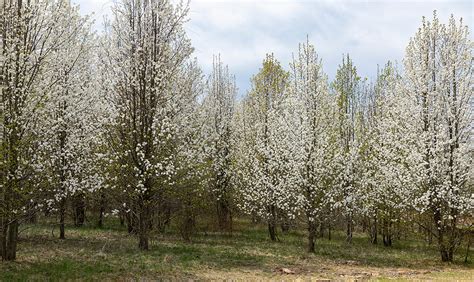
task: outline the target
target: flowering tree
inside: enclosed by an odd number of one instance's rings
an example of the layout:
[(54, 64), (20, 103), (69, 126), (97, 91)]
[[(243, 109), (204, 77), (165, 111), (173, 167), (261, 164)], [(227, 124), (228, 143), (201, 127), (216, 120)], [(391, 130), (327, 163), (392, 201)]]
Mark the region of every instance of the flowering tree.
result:
[(215, 57), (213, 64), (213, 70), (207, 81), (206, 94), (203, 104), (203, 128), (202, 132), (205, 139), (204, 144), (204, 153), (209, 163), (209, 175), (204, 185), (208, 185), (216, 205), (218, 223), (221, 230), (231, 230), (232, 226), (231, 199), (232, 195), (231, 186), (231, 155), (232, 121), (235, 107), (234, 102), (236, 94), (235, 78), (229, 74), (228, 68), (223, 66), (220, 57)]
[(190, 241), (190, 237), (194, 231), (197, 217), (206, 207), (206, 195), (205, 187), (201, 184), (206, 175), (205, 157), (202, 148), (204, 141), (202, 134), (202, 123), (199, 99), (202, 95), (203, 90), (202, 73), (195, 60), (186, 64), (181, 70), (173, 87), (173, 90), (176, 109), (171, 117), (171, 122), (175, 127), (173, 139), (173, 154), (172, 158), (176, 172), (174, 174), (168, 190), (163, 200), (168, 203), (175, 203), (173, 210), (177, 215), (179, 230), (184, 240)]
[[(6, 0), (1, 3), (1, 21), (0, 28), (2, 53), (0, 59), (0, 87), (2, 95), (1, 102), (1, 137), (2, 165), (0, 197), (4, 200), (0, 201), (0, 252), (4, 260), (14, 260), (16, 256), (16, 245), (18, 233), (18, 227), (35, 195), (33, 181), (34, 171), (38, 168), (33, 165), (36, 158), (36, 139), (39, 117), (49, 99), (49, 94), (55, 91), (64, 81), (64, 72), (60, 75), (53, 74), (56, 56), (68, 48), (70, 38), (75, 38), (79, 41), (84, 39), (82, 30), (87, 29), (82, 19), (78, 18), (77, 9), (72, 7), (67, 0), (41, 1)], [(76, 34), (78, 26), (84, 28)], [(74, 24), (70, 26), (70, 16)], [(70, 57), (74, 57), (75, 51)]]
[[(51, 52), (51, 59), (46, 66), (48, 70), (42, 79), (51, 85), (45, 97), (42, 107), (38, 109), (39, 120), (35, 133), (36, 156), (34, 160), (35, 166), (35, 185), (42, 196), (48, 208), (58, 209), (59, 215), (60, 238), (65, 239), (64, 225), (67, 202), (73, 196), (82, 197), (86, 191), (93, 190), (101, 184), (93, 173), (93, 152), (96, 134), (100, 125), (98, 119), (100, 112), (96, 105), (100, 105), (97, 93), (92, 90), (92, 76), (93, 54), (92, 37), (90, 31), (90, 20), (81, 17), (77, 7), (72, 6), (67, 2), (63, 2), (63, 8), (68, 15), (68, 22), (63, 31), (65, 43), (62, 47)], [(80, 215), (84, 221), (84, 211), (80, 211)]]
[(242, 102), (241, 112), (237, 115), (239, 127), (241, 131), (237, 131), (240, 138), (235, 154), (238, 164), (237, 170), (242, 197), (241, 209), (267, 221), (269, 233), (271, 240), (277, 240), (276, 227), (280, 219), (294, 215), (295, 206), (291, 204), (295, 194), (290, 191), (296, 186), (291, 183), (296, 166), (291, 165), (290, 159), (289, 140), (285, 138), (288, 132), (287, 124), (284, 117), (288, 80), (288, 73), (282, 69), (278, 61), (271, 55), (267, 55), (261, 70), (253, 79), (252, 89), (247, 97)]
[(430, 214), (436, 227), (434, 234), (437, 239), (442, 261), (452, 261), (455, 248), (459, 245), (462, 237), (457, 225), (464, 215), (472, 211), (474, 201), (471, 187), (468, 182), (471, 173), (472, 157), (470, 152), (472, 144), (472, 108), (471, 104), (473, 84), (472, 73), (472, 43), (469, 37), (468, 28), (460, 21), (458, 25), (453, 17), (450, 18), (448, 25), (440, 24), (435, 11), (432, 22), (423, 19), (422, 25), (408, 45), (404, 62), (406, 71), (405, 78), (406, 91), (412, 95), (416, 102), (417, 115), (411, 119), (419, 125), (419, 129), (416, 133), (419, 137), (421, 162), (417, 169), (421, 172), (415, 183), (419, 189), (419, 194), (414, 200), (415, 207), (422, 212)]
[(152, 215), (155, 204), (159, 202), (166, 187), (172, 184), (176, 170), (173, 158), (173, 138), (176, 129), (173, 118), (180, 109), (175, 90), (180, 82), (181, 71), (192, 50), (189, 41), (186, 37), (182, 25), (188, 11), (188, 6), (180, 4), (173, 6), (169, 1), (125, 0), (115, 5), (114, 12), (114, 20), (111, 27), (108, 55), (110, 76), (112, 86), (109, 94), (113, 104), (113, 110), (116, 114), (112, 135), (114, 148), (111, 155), (112, 163), (116, 162), (115, 168), (118, 169), (118, 174), (128, 178), (122, 182), (126, 187), (117, 187), (125, 194), (129, 205), (128, 210), (136, 220), (134, 227), (139, 239), (139, 248), (145, 250), (149, 248), (148, 242), (152, 223)]
[(401, 77), (392, 63), (388, 62), (379, 75), (367, 108), (366, 133), (362, 146), (362, 154), (361, 161), (363, 181), (360, 182), (361, 192), (359, 196), (362, 206), (361, 212), (367, 216), (371, 226), (369, 234), (373, 243), (377, 243), (378, 226), (380, 226), (384, 245), (391, 246), (394, 232), (393, 223), (400, 220), (404, 213), (410, 211), (414, 176), (413, 172), (417, 167), (418, 160), (413, 152), (417, 152), (415, 134), (417, 126), (412, 123), (408, 122), (413, 116), (413, 99), (401, 90)]
[(308, 42), (299, 45), (299, 52), (291, 64), (291, 80), (289, 88), (294, 102), (292, 106), (296, 118), (291, 133), (297, 137), (293, 139), (295, 145), (293, 149), (299, 176), (298, 206), (301, 207), (307, 219), (308, 231), (308, 252), (314, 252), (317, 227), (323, 224), (327, 208), (334, 200), (332, 196), (333, 166), (333, 159), (336, 151), (335, 144), (335, 114), (333, 100), (329, 93), (327, 77), (323, 70), (321, 61), (315, 51), (314, 46)]
[(335, 158), (335, 162), (337, 166), (338, 176), (336, 181), (338, 198), (336, 206), (341, 208), (342, 212), (346, 218), (346, 240), (351, 243), (352, 239), (354, 215), (357, 207), (357, 191), (358, 187), (357, 183), (358, 179), (357, 169), (360, 155), (359, 150), (360, 141), (359, 137), (361, 106), (360, 78), (357, 74), (357, 70), (348, 54), (347, 58), (343, 58), (342, 64), (337, 71), (336, 78), (333, 83), (333, 89), (337, 97), (338, 119), (338, 126), (339, 136), (338, 138), (339, 148)]

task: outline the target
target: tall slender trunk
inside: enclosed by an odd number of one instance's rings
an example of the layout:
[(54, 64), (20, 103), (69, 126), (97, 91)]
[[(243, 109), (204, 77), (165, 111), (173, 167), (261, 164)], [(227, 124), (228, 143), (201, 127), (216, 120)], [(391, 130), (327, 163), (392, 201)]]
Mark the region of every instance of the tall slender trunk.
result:
[(316, 232), (316, 224), (313, 219), (313, 221), (308, 221), (308, 252), (313, 253), (315, 252), (315, 248)]
[(289, 232), (290, 228), (290, 221), (288, 217), (287, 216), (283, 216), (281, 219), (281, 225), (280, 223), (281, 227), (282, 233), (286, 233)]
[(373, 222), (371, 228), (371, 243), (373, 244), (377, 244), (377, 224), (378, 226), (377, 217), (377, 213), (375, 213), (374, 216)]
[(429, 227), (429, 229), (427, 235), (428, 246), (429, 244), (430, 246), (433, 242), (433, 236), (432, 225), (430, 222)]
[(84, 195), (81, 193), (74, 197), (73, 203), (74, 205), (74, 224), (76, 227), (80, 227), (84, 225), (85, 219), (85, 208)]
[(4, 257), (4, 253), (6, 249), (6, 230), (7, 232), (5, 221), (5, 217), (1, 216), (0, 219), (0, 256), (2, 259), (3, 261)]
[(191, 199), (191, 195), (188, 195), (187, 200), (186, 198), (184, 209), (184, 213), (181, 225), (181, 233), (182, 237), (186, 242), (190, 242), (191, 240), (191, 236), (193, 232), (195, 225), (194, 215), (193, 213)]
[(60, 206), (59, 211), (60, 219), (59, 223), (60, 231), (60, 239), (65, 239), (65, 217), (66, 199), (64, 198), (62, 198), (60, 202)]
[(324, 238), (325, 228), (326, 228), (324, 222), (321, 222), (319, 225), (319, 232), (318, 237), (323, 238)]
[(140, 205), (140, 209), (138, 217), (138, 230), (139, 242), (138, 246), (140, 250), (149, 250), (149, 231), (150, 227), (149, 220), (149, 212), (147, 206), (148, 205), (142, 201), (142, 204)]
[(269, 221), (268, 224), (268, 228), (269, 234), (271, 241), (275, 241), (277, 240), (276, 231), (276, 225), (271, 221)]
[(16, 259), (17, 244), (18, 236), (18, 221), (15, 219), (10, 222), (4, 222), (2, 230), (1, 247), (1, 255), (3, 260), (8, 261), (12, 261)]
[(274, 205), (271, 205), (270, 208), (270, 218), (268, 221), (268, 228), (270, 239), (273, 241), (277, 241), (277, 236), (276, 231), (277, 233), (276, 226), (276, 209)]
[[(8, 261), (12, 261), (16, 259), (17, 244), (18, 238), (18, 229), (19, 223), (17, 218), (13, 215), (3, 214), (0, 218), (1, 235), (0, 240), (0, 254), (3, 260)], [(11, 201), (15, 198), (13, 187), (15, 187), (16, 183), (11, 181), (7, 181), (6, 187), (3, 197), (5, 211), (9, 212), (11, 208)]]
[(101, 228), (103, 227), (104, 216), (105, 210), (105, 195), (102, 191), (100, 195), (99, 210), (99, 214), (98, 227)]
[(331, 233), (332, 229), (331, 220), (329, 219), (327, 220), (328, 236), (328, 240), (331, 240), (332, 238)]
[(453, 257), (452, 253), (450, 253), (445, 243), (445, 227), (442, 221), (442, 217), (441, 213), (439, 209), (435, 209), (433, 216), (434, 222), (436, 223), (437, 235), (438, 247), (441, 257), (442, 262), (447, 262), (452, 261)]
[(120, 226), (124, 227), (122, 226), (125, 226), (125, 215), (123, 211), (120, 211), (119, 215), (120, 225)]
[(139, 244), (138, 246), (140, 250), (149, 250), (149, 241), (148, 234), (144, 232), (140, 232), (139, 237)]
[(383, 236), (383, 242), (384, 246), (392, 246), (392, 238), (393, 234), (392, 229), (392, 223), (391, 218), (384, 218), (383, 221), (383, 230), (382, 228)]
[(138, 231), (139, 242), (138, 246), (140, 250), (149, 250), (149, 234), (152, 227), (151, 220), (151, 198), (150, 194), (149, 189), (152, 185), (150, 179), (146, 179), (144, 183), (145, 189), (146, 187), (146, 192), (139, 198), (137, 208), (138, 206), (138, 228), (137, 233)]
[(136, 223), (135, 218), (132, 213), (131, 211), (125, 214), (125, 218), (127, 223), (127, 230), (129, 234), (136, 233)]
[(231, 212), (228, 201), (225, 199), (219, 199), (217, 203), (217, 213), (219, 229), (222, 231), (232, 231), (232, 219)]
[(472, 235), (471, 234), (472, 232), (471, 231), (467, 233), (468, 240), (466, 246), (466, 251), (464, 259), (464, 263), (467, 263), (468, 262), (469, 252), (470, 252), (471, 240)]
[(167, 226), (169, 226), (171, 219), (171, 209), (170, 204), (165, 201), (162, 200), (161, 203), (159, 210), (160, 215), (156, 224), (157, 229), (160, 233), (164, 233), (166, 229)]
[(350, 243), (350, 244), (352, 243), (353, 231), (352, 215), (350, 212), (347, 218), (347, 220), (346, 227), (347, 225), (346, 234), (346, 242)]

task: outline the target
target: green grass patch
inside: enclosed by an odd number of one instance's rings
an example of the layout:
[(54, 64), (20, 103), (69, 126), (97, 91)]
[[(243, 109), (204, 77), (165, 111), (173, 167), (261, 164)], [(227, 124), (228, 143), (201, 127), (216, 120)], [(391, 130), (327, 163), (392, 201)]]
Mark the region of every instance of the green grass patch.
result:
[(67, 258), (58, 258), (57, 260), (27, 264), (13, 262), (7, 263), (2, 267), (2, 272), (0, 275), (0, 280), (5, 281), (62, 281), (70, 279), (82, 279), (87, 280), (96, 279), (100, 277), (104, 277), (108, 274), (113, 272), (115, 270), (109, 265), (100, 261), (78, 261)]
[[(93, 226), (76, 227), (66, 226), (66, 240), (57, 239), (58, 231), (52, 222), (45, 222), (35, 225), (23, 226), (20, 238), (17, 262), (7, 263), (0, 263), (0, 281), (10, 281), (119, 280), (135, 278), (156, 279), (225, 279), (229, 278), (262, 279), (268, 278), (273, 279), (289, 278), (298, 276), (305, 277), (344, 279), (348, 277), (367, 279), (379, 278), (402, 279), (410, 278), (452, 280), (474, 278), (472, 263), (462, 264), (462, 253), (457, 254), (455, 264), (440, 263), (436, 245), (429, 245), (421, 240), (413, 240), (395, 241), (393, 248), (370, 244), (365, 234), (356, 234), (351, 245), (345, 242), (343, 233), (334, 232), (332, 241), (325, 238), (318, 238), (316, 244), (316, 254), (306, 253), (306, 235), (304, 230), (295, 230), (285, 234), (279, 234), (279, 242), (270, 242), (264, 225), (256, 225), (246, 220), (237, 221), (232, 235), (215, 232), (199, 232), (193, 237), (192, 242), (184, 242), (174, 228), (163, 234), (154, 234), (150, 244), (151, 250), (145, 252), (137, 250), (137, 239), (126, 232), (126, 228), (113, 219), (108, 219), (104, 228), (100, 229)], [(280, 273), (281, 268), (288, 268), (295, 272), (289, 276)]]

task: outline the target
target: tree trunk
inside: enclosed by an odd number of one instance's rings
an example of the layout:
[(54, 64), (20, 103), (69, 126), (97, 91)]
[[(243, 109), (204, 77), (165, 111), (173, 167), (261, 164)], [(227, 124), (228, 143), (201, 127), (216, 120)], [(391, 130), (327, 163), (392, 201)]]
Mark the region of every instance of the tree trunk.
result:
[[(447, 246), (446, 240), (446, 236), (451, 237), (450, 239), (452, 239), (455, 234), (451, 233), (450, 235), (449, 231), (454, 232), (454, 230), (446, 230), (447, 225), (446, 227), (443, 223), (441, 213), (437, 208), (434, 214), (434, 219), (436, 223), (437, 231), (438, 246), (440, 253), (442, 262), (452, 262), (453, 260), (454, 247), (454, 240), (453, 240), (449, 240), (448, 244)], [(449, 244), (453, 241), (453, 244)]]
[(374, 214), (374, 219), (371, 228), (371, 243), (373, 244), (377, 244), (377, 224), (378, 226), (377, 218), (377, 214)]
[(18, 235), (18, 222), (15, 218), (11, 223), (7, 224), (4, 223), (3, 227), (1, 247), (1, 251), (2, 259), (5, 261), (12, 261), (16, 259), (16, 255)]
[(139, 246), (138, 246), (140, 250), (149, 250), (149, 243), (148, 234), (141, 232), (140, 231), (139, 238)]
[(104, 210), (101, 206), (99, 213), (99, 217), (97, 226), (100, 228), (103, 228), (103, 222), (104, 214)]
[(314, 221), (308, 221), (308, 252), (313, 253), (315, 252), (315, 248), (316, 230), (316, 225)]
[(84, 225), (85, 219), (85, 206), (84, 197), (82, 193), (80, 194), (75, 196), (73, 201), (74, 205), (74, 224), (76, 227), (80, 227)]
[(232, 231), (232, 222), (231, 211), (227, 200), (223, 199), (220, 199), (217, 204), (217, 214), (218, 220), (219, 230), (224, 231)]
[[(138, 209), (137, 221), (138, 227), (137, 225), (137, 230), (139, 238), (139, 242), (138, 246), (140, 250), (149, 250), (149, 233), (151, 229), (151, 219), (150, 196), (149, 191), (148, 189), (139, 200), (137, 205)], [(148, 178), (144, 183), (146, 188), (152, 187)]]
[(59, 226), (60, 228), (60, 239), (65, 239), (65, 206), (66, 208), (65, 198), (62, 198), (60, 202), (59, 214), (60, 218)]
[(332, 236), (331, 238), (331, 230), (332, 232), (331, 227), (331, 223), (329, 219), (328, 222), (328, 227), (327, 225), (328, 229), (328, 240), (331, 240)]
[(181, 234), (184, 241), (189, 242), (191, 241), (191, 236), (193, 232), (193, 230), (195, 226), (195, 222), (193, 216), (188, 212), (186, 212), (184, 216), (183, 221), (181, 225)]
[(439, 249), (441, 257), (442, 262), (447, 262), (452, 261), (452, 254), (450, 255), (446, 247), (444, 239), (445, 231), (444, 225), (443, 225), (441, 213), (439, 209), (435, 208), (435, 210), (433, 216), (437, 232), (438, 249)]
[(317, 237), (322, 238), (324, 238), (325, 228), (325, 223), (323, 222), (322, 221), (319, 225), (319, 231), (317, 235)]
[(268, 228), (270, 239), (273, 241), (277, 241), (276, 228), (276, 212), (275, 207), (276, 206), (272, 205), (270, 207), (270, 218), (268, 221)]
[(0, 217), (0, 256), (2, 259), (3, 261), (4, 257), (6, 248), (6, 234), (7, 228), (5, 223), (6, 219), (4, 216)]
[(276, 241), (277, 240), (276, 233), (276, 226), (273, 222), (269, 221), (268, 224), (268, 229), (270, 238), (272, 241)]
[(402, 228), (400, 220), (397, 220), (396, 225), (396, 240), (401, 240), (402, 234)]
[(384, 218), (383, 221), (383, 242), (384, 246), (392, 246), (392, 235), (393, 237), (392, 230), (392, 222), (390, 218), (388, 219)]
[(469, 232), (467, 233), (468, 239), (467, 244), (465, 257), (464, 259), (464, 263), (467, 263), (468, 262), (469, 254), (471, 243), (471, 232)]
[(346, 238), (346, 242), (350, 243), (351, 245), (352, 241), (352, 236), (353, 238), (352, 229), (353, 229), (352, 222), (352, 216), (350, 213), (347, 218), (347, 223)]
[(281, 225), (281, 229), (283, 233), (285, 233), (289, 232), (290, 228), (290, 224), (288, 218), (284, 217), (282, 219)]
[(164, 233), (166, 231), (166, 227), (169, 226), (171, 218), (171, 205), (168, 203), (164, 201), (162, 201), (163, 203), (160, 207), (159, 211), (160, 215), (159, 214), (158, 220), (156, 225), (157, 229), (160, 233)]
[(130, 235), (133, 231), (132, 219), (130, 213), (132, 212), (128, 212), (125, 216), (125, 217), (127, 224), (127, 230)]
[(430, 222), (428, 223), (428, 227), (429, 229), (427, 231), (427, 239), (428, 245), (431, 245), (433, 240), (433, 232), (432, 223)]
[(122, 210), (119, 214), (120, 225), (121, 227), (125, 226), (125, 216), (123, 211)]
[(183, 203), (183, 214), (181, 223), (180, 230), (182, 237), (186, 242), (190, 242), (191, 240), (191, 236), (194, 230), (195, 224), (195, 219), (193, 211), (193, 205), (191, 200), (192, 196), (193, 195), (187, 194), (185, 194), (186, 198)]
[(150, 226), (148, 218), (149, 214), (148, 215), (148, 210), (145, 204), (142, 203), (139, 214), (138, 219), (138, 228), (139, 244), (138, 246), (140, 250), (149, 250), (149, 230)]
[(28, 216), (28, 220), (30, 224), (36, 224), (37, 222), (37, 214), (35, 212), (31, 212)]
[(134, 218), (131, 211), (125, 214), (125, 218), (127, 223), (127, 230), (129, 234), (135, 233), (136, 231)]
[(100, 201), (99, 206), (100, 204), (99, 211), (99, 215), (98, 226), (99, 228), (103, 228), (104, 215), (105, 211), (105, 196), (103, 192), (100, 195)]

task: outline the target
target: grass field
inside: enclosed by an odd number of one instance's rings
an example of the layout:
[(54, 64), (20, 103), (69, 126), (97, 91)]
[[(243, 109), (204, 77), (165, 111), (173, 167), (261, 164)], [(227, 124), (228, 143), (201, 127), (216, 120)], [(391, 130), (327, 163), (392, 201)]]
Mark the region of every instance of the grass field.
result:
[[(22, 226), (17, 261), (10, 263), (0, 262), (0, 280), (4, 281), (120, 280), (128, 280), (134, 278), (149, 280), (169, 279), (173, 280), (192, 279), (200, 280), (219, 279), (260, 280), (264, 279), (281, 280), (293, 280), (299, 278), (306, 280), (333, 279), (341, 280), (368, 279), (395, 279), (399, 280), (412, 279), (449, 280), (474, 280), (474, 268), (472, 262), (462, 263), (461, 253), (454, 264), (440, 263), (435, 245), (429, 246), (422, 241), (396, 242), (392, 248), (371, 245), (363, 234), (357, 234), (352, 245), (345, 243), (341, 234), (335, 234), (333, 240), (318, 239), (316, 254), (307, 254), (305, 250), (306, 237), (303, 231), (294, 231), (287, 234), (280, 234), (280, 242), (274, 243), (269, 240), (264, 225), (254, 225), (242, 219), (235, 224), (235, 230), (231, 236), (218, 233), (199, 233), (194, 236), (192, 243), (183, 242), (177, 234), (171, 231), (154, 237), (150, 251), (144, 252), (137, 251), (135, 238), (127, 234), (126, 229), (114, 221), (106, 222), (107, 229), (100, 229), (89, 227), (76, 228), (68, 227), (66, 231), (66, 240), (57, 240), (57, 229), (53, 233), (51, 224), (43, 224)], [(290, 274), (284, 273), (283, 268), (289, 270)]]

